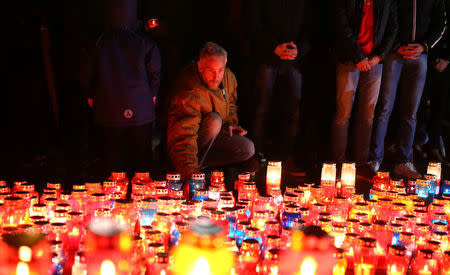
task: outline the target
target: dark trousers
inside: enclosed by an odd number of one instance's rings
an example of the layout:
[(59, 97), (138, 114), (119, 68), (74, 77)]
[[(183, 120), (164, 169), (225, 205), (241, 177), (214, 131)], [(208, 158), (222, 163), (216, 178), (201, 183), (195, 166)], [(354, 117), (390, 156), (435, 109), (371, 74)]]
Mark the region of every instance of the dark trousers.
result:
[(211, 112), (202, 118), (199, 130), (197, 143), (198, 147), (198, 159), (200, 168), (225, 166), (231, 164), (243, 162), (249, 159), (253, 156), (255, 151), (253, 142), (244, 136), (235, 135), (231, 136), (229, 135), (228, 128), (222, 126), (222, 119), (217, 113)]
[[(261, 152), (265, 149), (263, 147), (266, 136), (266, 126), (270, 120), (269, 117), (275, 114), (270, 112), (275, 98), (280, 102), (280, 107), (279, 122), (276, 128), (278, 138), (276, 146), (276, 157), (282, 160), (292, 155), (298, 130), (299, 115), (302, 86), (302, 75), (295, 63), (283, 62), (278, 65), (261, 64), (257, 69), (256, 78), (254, 103), (256, 109), (252, 127), (252, 135), (253, 135), (257, 152)], [(280, 87), (274, 93), (276, 84)]]
[(149, 171), (151, 164), (151, 152), (152, 130), (152, 122), (144, 125), (129, 127), (107, 127), (99, 126), (99, 145), (100, 143), (105, 172), (107, 174), (113, 171), (123, 171), (127, 172), (136, 171)]
[(442, 72), (437, 72), (434, 68), (430, 68), (429, 77), (429, 84), (428, 88), (430, 103), (430, 119), (429, 130), (430, 142), (433, 149), (437, 149), (440, 148), (441, 138), (443, 135), (443, 123), (447, 109), (449, 105), (450, 81), (450, 68), (448, 67)]

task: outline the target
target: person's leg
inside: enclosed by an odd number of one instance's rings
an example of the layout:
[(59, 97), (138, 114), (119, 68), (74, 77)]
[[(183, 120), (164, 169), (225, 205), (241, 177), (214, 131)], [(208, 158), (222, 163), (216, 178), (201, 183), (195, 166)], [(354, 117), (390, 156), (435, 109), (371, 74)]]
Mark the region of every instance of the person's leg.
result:
[(256, 75), (254, 101), (255, 107), (255, 111), (252, 128), (251, 134), (255, 141), (257, 152), (262, 152), (264, 143), (265, 131), (265, 125), (267, 122), (267, 115), (269, 111), (270, 107), (270, 99), (272, 95), (275, 83), (277, 73), (277, 69), (270, 65), (263, 64), (259, 66)]
[(101, 145), (102, 161), (104, 165), (104, 176), (106, 176), (110, 173), (114, 171), (122, 171), (126, 168), (123, 160), (126, 154), (124, 154), (123, 145), (124, 136), (126, 132), (127, 127), (105, 127), (99, 126), (98, 128), (100, 137), (99, 144)]
[(349, 122), (351, 114), (360, 72), (359, 71), (354, 64), (350, 63), (344, 64), (338, 63), (336, 71), (336, 82), (337, 86), (336, 97), (336, 112), (332, 127), (332, 148), (334, 161), (338, 163), (345, 162), (346, 158), (345, 156), (347, 147)]
[(355, 160), (357, 164), (366, 164), (368, 160), (374, 113), (375, 108), (378, 98), (380, 88), (383, 64), (378, 64), (369, 71), (360, 73), (359, 86), (359, 94), (357, 112), (355, 136)]
[(152, 143), (152, 123), (148, 123), (146, 124), (134, 127), (130, 127), (129, 133), (130, 137), (129, 145), (131, 148), (130, 162), (131, 170), (135, 172), (138, 171), (147, 171), (151, 168), (152, 160)]
[(372, 138), (370, 152), (370, 160), (376, 161), (380, 163), (383, 159), (384, 155), (384, 143), (390, 117), (394, 105), (398, 84), (402, 70), (403, 62), (402, 57), (396, 53), (393, 53), (388, 56), (383, 65), (383, 71), (379, 95), (374, 122), (373, 125)]
[(235, 135), (229, 136), (228, 130), (224, 126), (216, 138), (211, 147), (207, 155), (205, 160), (204, 165), (208, 167), (215, 167), (222, 166), (239, 163), (249, 160), (253, 156), (255, 152), (255, 148), (253, 142), (244, 136)]
[(216, 112), (211, 112), (203, 117), (198, 131), (198, 138), (197, 142), (198, 150), (198, 163), (199, 167), (202, 167), (205, 161), (206, 156), (207, 156), (209, 151), (220, 131), (222, 127), (222, 120), (219, 114), (215, 113)]
[(300, 104), (302, 84), (302, 75), (298, 68), (290, 63), (283, 63), (280, 68), (280, 76), (283, 81), (281, 89), (279, 89), (277, 94), (280, 98), (280, 102), (282, 103), (281, 110), (280, 132), (279, 147), (280, 160), (284, 160), (294, 155), (294, 147), (298, 130), (300, 108)]
[(430, 96), (430, 108), (431, 110), (429, 134), (430, 134), (430, 144), (432, 149), (440, 149), (441, 138), (443, 134), (442, 127), (443, 129), (443, 122), (448, 101), (450, 86), (450, 68), (447, 67), (443, 72), (437, 72), (434, 68), (430, 68), (430, 84), (429, 88)]
[(401, 80), (401, 88), (399, 101), (400, 105), (400, 119), (397, 136), (398, 140), (399, 157), (398, 162), (401, 163), (405, 163), (412, 162), (413, 159), (412, 148), (416, 126), (416, 114), (419, 106), (425, 83), (427, 68), (427, 54), (422, 54), (418, 60), (410, 60), (405, 65)]

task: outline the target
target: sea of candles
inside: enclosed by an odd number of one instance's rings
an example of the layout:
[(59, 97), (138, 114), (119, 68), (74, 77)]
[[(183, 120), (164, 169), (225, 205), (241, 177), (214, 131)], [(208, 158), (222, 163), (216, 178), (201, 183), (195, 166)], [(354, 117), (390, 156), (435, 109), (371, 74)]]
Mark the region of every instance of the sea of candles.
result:
[[(349, 271), (358, 274), (372, 274), (383, 271), (387, 274), (437, 274), (438, 270), (449, 271), (450, 248), (449, 239), (450, 196), (443, 187), (437, 192), (437, 170), (438, 164), (430, 164), (430, 176), (410, 183), (391, 179), (389, 173), (379, 172), (374, 178), (369, 200), (354, 191), (354, 164), (347, 164), (342, 173), (342, 182), (336, 179), (336, 164), (323, 164), (321, 185), (303, 184), (294, 187), (288, 186), (283, 195), (280, 189), (281, 163), (271, 163), (267, 175), (268, 194), (258, 194), (253, 173), (246, 172), (239, 175), (235, 185), (237, 194), (226, 190), (222, 171), (214, 171), (208, 183), (204, 174), (194, 174), (190, 183), (190, 201), (184, 198), (179, 174), (169, 173), (166, 181), (153, 181), (148, 173), (139, 172), (130, 180), (122, 173), (114, 172), (104, 183), (92, 182), (73, 186), (70, 192), (61, 189), (61, 183), (48, 183), (41, 195), (35, 191), (34, 186), (23, 181), (17, 182), (10, 189), (4, 181), (0, 181), (0, 211), (2, 239), (1, 246), (8, 246), (7, 239), (26, 233), (40, 233), (48, 241), (51, 260), (43, 272), (32, 260), (25, 261), (18, 256), (15, 261), (0, 259), (0, 264), (16, 275), (43, 274), (54, 274), (167, 274), (183, 274), (180, 266), (192, 264), (190, 274), (319, 274), (324, 268), (321, 261), (331, 264), (327, 274), (344, 274)], [(323, 258), (326, 253), (318, 254), (301, 252), (295, 233), (309, 226), (318, 226), (332, 238), (332, 246), (327, 250), (331, 258)], [(207, 220), (223, 232), (222, 237), (199, 235), (192, 241), (189, 236), (191, 226)], [(182, 251), (192, 252), (190, 261), (175, 268), (172, 260), (179, 246)], [(298, 259), (286, 270), (281, 263), (283, 258)], [(220, 255), (226, 258), (225, 271), (218, 269)], [(106, 220), (112, 225), (91, 228), (92, 225)], [(320, 239), (314, 239), (303, 243), (314, 242), (320, 247)], [(231, 260), (226, 255), (225, 250), (234, 255)], [(35, 248), (30, 245), (31, 253), (35, 254)], [(444, 180), (440, 187), (447, 186)], [(191, 240), (187, 246), (185, 240)], [(110, 228), (121, 228), (115, 231)]]

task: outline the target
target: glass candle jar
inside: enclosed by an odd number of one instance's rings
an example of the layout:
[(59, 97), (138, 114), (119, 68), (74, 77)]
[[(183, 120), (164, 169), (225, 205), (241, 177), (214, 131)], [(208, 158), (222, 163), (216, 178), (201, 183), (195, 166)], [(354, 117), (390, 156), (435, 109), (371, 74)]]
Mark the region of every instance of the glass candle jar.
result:
[(167, 173), (166, 178), (169, 189), (177, 191), (178, 190), (182, 190), (181, 174), (177, 173)]
[(358, 242), (358, 247), (356, 252), (354, 256), (354, 271), (355, 275), (374, 275), (375, 273), (378, 262), (378, 258), (375, 251), (376, 245), (376, 240), (371, 238), (360, 238)]
[(348, 186), (353, 187), (355, 186), (356, 170), (356, 164), (354, 163), (344, 163), (342, 164), (341, 177), (341, 181), (344, 186)]
[(298, 206), (299, 205), (292, 204), (290, 204), (285, 206), (281, 219), (282, 219), (282, 224), (283, 228), (291, 228), (292, 226), (292, 221), (296, 219), (301, 218), (300, 210)]
[(140, 215), (140, 225), (142, 226), (151, 225), (155, 214), (157, 211), (157, 200), (154, 198), (149, 197), (144, 199), (140, 202), (139, 217)]
[(450, 274), (450, 251), (446, 251), (444, 254), (440, 264), (440, 267), (442, 274)]
[(333, 206), (331, 209), (331, 211), (333, 223), (344, 224), (348, 217), (348, 213), (349, 211), (350, 205), (348, 202), (347, 198), (343, 197), (334, 197), (333, 200)]
[(438, 270), (438, 267), (436, 259), (434, 257), (434, 252), (430, 250), (423, 249), (418, 251), (418, 253), (416, 257), (412, 260), (411, 267), (412, 273), (415, 275), (428, 275), (437, 274)]
[(403, 226), (400, 224), (391, 223), (388, 227), (389, 231), (392, 233), (392, 238), (391, 245), (398, 245), (399, 243), (400, 233), (403, 232)]
[(381, 190), (389, 190), (390, 186), (390, 182), (391, 180), (389, 172), (385, 172), (379, 171), (373, 179), (373, 188)]
[(427, 174), (430, 174), (436, 176), (437, 182), (439, 186), (441, 180), (441, 176), (442, 170), (441, 163), (436, 163), (430, 162), (428, 165), (427, 170)]
[(406, 275), (408, 270), (409, 261), (409, 257), (406, 256), (406, 248), (403, 246), (399, 245), (389, 246), (389, 253), (387, 257), (386, 256), (387, 264), (386, 273), (389, 275)]
[(336, 180), (336, 164), (334, 163), (324, 163), (322, 167), (321, 178), (321, 182), (326, 181), (330, 181), (335, 182)]
[(431, 188), (430, 181), (425, 179), (418, 179), (416, 182), (416, 193), (420, 199), (426, 200), (429, 198), (430, 188)]
[(251, 226), (250, 222), (242, 221), (243, 222), (238, 222), (236, 231), (235, 236), (236, 242), (238, 247), (241, 247), (242, 241), (243, 241), (245, 237), (246, 229)]
[(280, 188), (281, 181), (282, 163), (280, 162), (273, 161), (269, 161), (268, 164), (266, 176), (266, 189), (270, 191), (273, 188)]

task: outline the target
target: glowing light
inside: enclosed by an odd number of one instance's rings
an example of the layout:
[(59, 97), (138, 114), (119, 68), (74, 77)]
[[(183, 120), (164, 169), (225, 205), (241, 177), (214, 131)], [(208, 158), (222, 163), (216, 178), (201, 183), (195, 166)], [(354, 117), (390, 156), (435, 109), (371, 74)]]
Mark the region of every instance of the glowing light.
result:
[(278, 268), (277, 266), (274, 266), (270, 267), (270, 275), (278, 275)]
[(27, 264), (23, 262), (19, 262), (16, 269), (16, 275), (29, 275), (30, 273), (29, 268)]
[(317, 263), (316, 260), (311, 257), (305, 257), (302, 262), (300, 269), (300, 273), (297, 274), (300, 275), (312, 275), (316, 274), (317, 267)]
[(191, 273), (193, 275), (209, 275), (210, 273), (210, 267), (209, 262), (205, 259), (203, 258), (199, 258), (195, 263), (193, 269)]
[(100, 270), (100, 275), (115, 275), (116, 273), (115, 267), (113, 262), (109, 260), (106, 260), (102, 262)]
[(80, 235), (79, 234), (79, 229), (76, 227), (75, 226), (69, 234), (76, 236)]
[(164, 271), (163, 269), (160, 273), (160, 275), (166, 275), (165, 269)]
[(345, 239), (345, 235), (341, 234), (340, 234), (336, 236), (335, 235), (334, 243), (336, 247), (336, 248), (340, 248), (342, 245)]
[(26, 262), (30, 262), (32, 258), (32, 251), (30, 247), (26, 246), (20, 246), (19, 251), (19, 257), (20, 261)]

